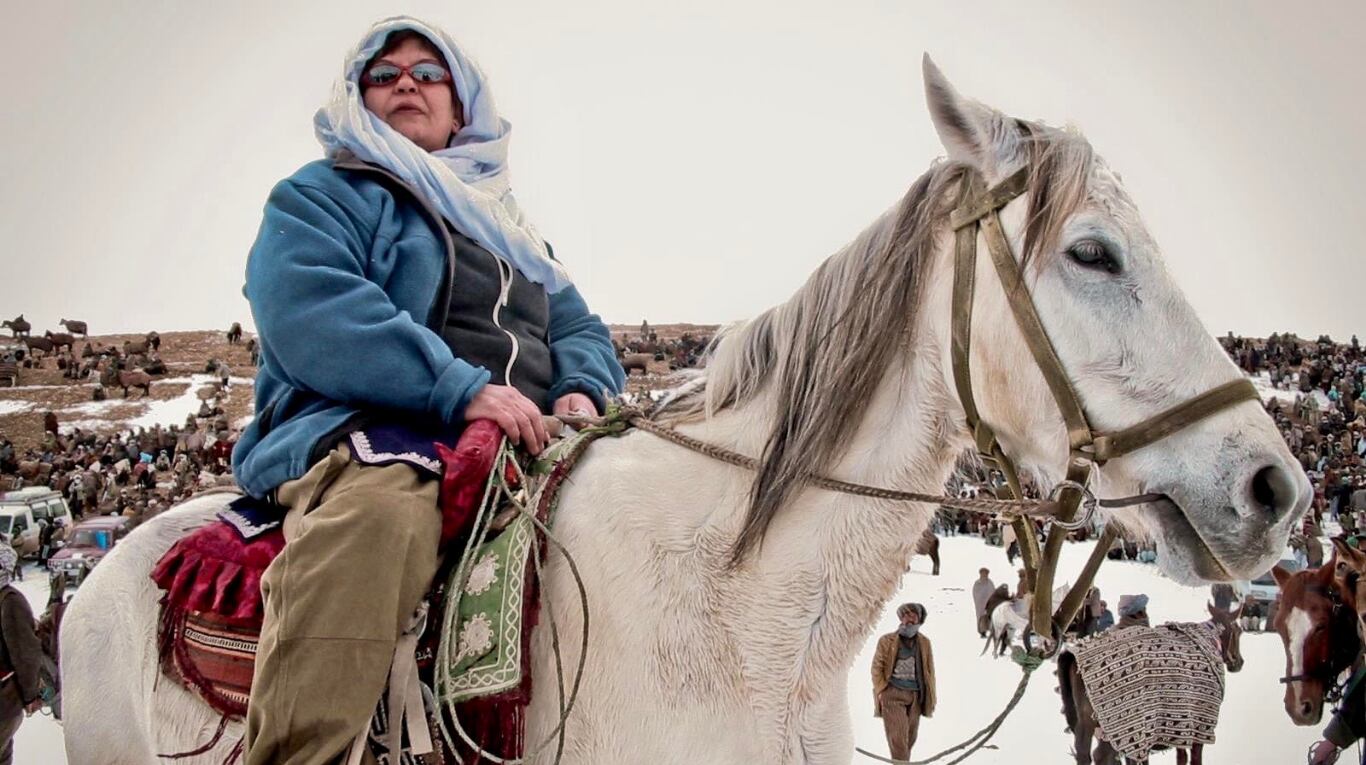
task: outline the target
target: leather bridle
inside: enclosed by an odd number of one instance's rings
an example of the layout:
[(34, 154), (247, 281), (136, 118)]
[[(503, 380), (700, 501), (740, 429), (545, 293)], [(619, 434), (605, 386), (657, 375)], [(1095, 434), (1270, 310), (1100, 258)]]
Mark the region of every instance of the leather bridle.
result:
[(1347, 646), (1350, 641), (1342, 638), (1357, 637), (1356, 614), (1346, 605), (1336, 587), (1314, 588), (1330, 601), (1329, 628), (1329, 639), (1331, 643), (1328, 660), (1316, 671), (1284, 676), (1278, 679), (1282, 685), (1296, 682), (1319, 681), (1325, 686), (1324, 701), (1331, 704), (1340, 699), (1347, 681), (1338, 682), (1339, 676), (1356, 662), (1362, 646), (1359, 638), (1354, 649)]
[[(1075, 616), (1117, 532), (1107, 526), (1080, 577), (1054, 613), (1050, 593), (1066, 529), (1079, 528), (1089, 521), (1097, 505), (1126, 506), (1163, 499), (1156, 493), (1098, 503), (1088, 488), (1093, 468), (1145, 447), (1239, 403), (1261, 399), (1250, 381), (1242, 378), (1228, 382), (1123, 430), (1106, 433), (1092, 429), (1083, 405), (1042, 324), (1000, 221), (999, 211), (1027, 190), (1030, 172), (1025, 166), (989, 189), (976, 171), (966, 172), (964, 199), (950, 217), (955, 236), (955, 255), (951, 351), (954, 380), (978, 454), (1001, 469), (1014, 499), (1023, 499), (1018, 471), (977, 409), (970, 380), (970, 345), (978, 233), (982, 233), (1017, 325), (1061, 413), (1067, 432), (1070, 450), (1066, 478), (1055, 487), (1052, 495), (1058, 502), (1053, 529), (1041, 553), (1032, 520), (1019, 516), (1012, 520), (1034, 596), (1030, 623), (1038, 634), (1056, 636)], [(1079, 520), (1075, 517), (1085, 501), (1086, 516)]]

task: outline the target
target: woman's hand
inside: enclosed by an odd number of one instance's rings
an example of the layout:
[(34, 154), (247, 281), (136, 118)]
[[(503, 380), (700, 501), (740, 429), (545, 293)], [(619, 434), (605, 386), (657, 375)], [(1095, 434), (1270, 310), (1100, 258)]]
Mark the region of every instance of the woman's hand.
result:
[(600, 414), (591, 398), (585, 394), (574, 392), (560, 397), (554, 404), (552, 412), (556, 415), (573, 415), (596, 416)]
[(529, 454), (538, 455), (549, 441), (539, 407), (528, 398), (511, 386), (487, 384), (467, 405), (464, 416), (466, 420), (489, 419), (497, 423), (514, 445), (521, 445)]

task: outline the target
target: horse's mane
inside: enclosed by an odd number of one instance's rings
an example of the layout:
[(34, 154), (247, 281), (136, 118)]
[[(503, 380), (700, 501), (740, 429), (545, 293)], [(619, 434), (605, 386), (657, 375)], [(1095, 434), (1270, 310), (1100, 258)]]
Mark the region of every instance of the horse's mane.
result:
[[(761, 541), (776, 512), (805, 480), (833, 462), (863, 419), (864, 408), (889, 370), (912, 353), (913, 335), (927, 283), (928, 263), (946, 229), (947, 215), (959, 202), (967, 165), (941, 160), (921, 176), (899, 204), (819, 267), (791, 299), (747, 321), (721, 330), (708, 352), (704, 378), (657, 410), (654, 416), (672, 422), (692, 421), (749, 402), (765, 389), (773, 393), (774, 417), (751, 492), (749, 512), (732, 552), (735, 563)], [(1024, 261), (1054, 245), (1067, 218), (1083, 203), (1093, 159), (1091, 147), (1080, 135), (1017, 120), (1017, 162), (1029, 165), (1029, 214), (1025, 232)]]

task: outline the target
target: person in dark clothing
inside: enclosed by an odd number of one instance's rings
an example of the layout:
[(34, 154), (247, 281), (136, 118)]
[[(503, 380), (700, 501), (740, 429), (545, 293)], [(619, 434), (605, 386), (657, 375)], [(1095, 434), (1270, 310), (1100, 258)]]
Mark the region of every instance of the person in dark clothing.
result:
[(17, 554), (7, 545), (0, 545), (0, 765), (11, 765), (13, 761), (13, 738), (26, 714), (31, 714), (41, 708), (42, 702), (39, 670), (42, 660), (41, 644), (36, 634), (33, 614), (25, 597), (10, 584), (10, 577), (18, 562)]
[(1100, 633), (1114, 626), (1115, 624), (1115, 618), (1113, 612), (1109, 609), (1106, 601), (1102, 600), (1100, 602), (1101, 613), (1096, 622), (1095, 628), (1095, 632)]
[(52, 551), (54, 537), (56, 529), (56, 522), (44, 519), (39, 521), (40, 525), (39, 540), (39, 565), (45, 568)]
[(1366, 736), (1366, 669), (1359, 669), (1353, 676), (1344, 692), (1341, 706), (1324, 729), (1324, 739), (1317, 743), (1311, 751), (1309, 761), (1310, 765), (1330, 765), (1338, 760), (1340, 752)]
[(1227, 611), (1231, 610), (1236, 594), (1231, 584), (1224, 582), (1220, 582), (1211, 585), (1211, 594), (1215, 608), (1223, 611)]

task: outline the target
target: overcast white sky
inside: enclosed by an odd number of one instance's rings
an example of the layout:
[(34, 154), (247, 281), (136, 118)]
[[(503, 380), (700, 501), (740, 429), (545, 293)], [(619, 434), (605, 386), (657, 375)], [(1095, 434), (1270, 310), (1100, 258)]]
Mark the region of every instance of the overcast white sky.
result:
[(815, 266), (890, 205), (942, 151), (926, 114), (919, 76), (920, 54), (928, 50), (960, 90), (1015, 115), (1078, 125), (1125, 179), (1181, 283), (1212, 331), (1365, 334), (1366, 234), (1362, 212), (1366, 2), (981, 2), (693, 0), (670, 4), (619, 0), (444, 2), (26, 2), (3, 0), (0, 13), (8, 48), (0, 138), (0, 316), (24, 312), (40, 331), (63, 317), (88, 319), (94, 332), (219, 328), (251, 317), (240, 292), (245, 258), (272, 184), (321, 154), (310, 124), (347, 52), (374, 19), (405, 12), (448, 28), (485, 67), (504, 115), (513, 122), (512, 169), (517, 197), (573, 273), (592, 306), (612, 322), (727, 321), (748, 316), (787, 297)]

